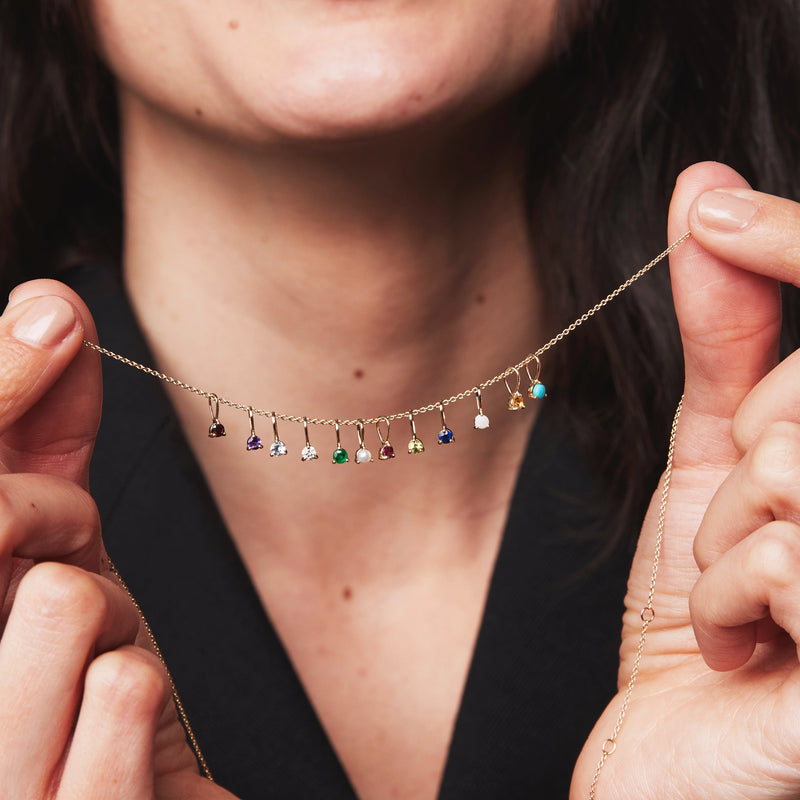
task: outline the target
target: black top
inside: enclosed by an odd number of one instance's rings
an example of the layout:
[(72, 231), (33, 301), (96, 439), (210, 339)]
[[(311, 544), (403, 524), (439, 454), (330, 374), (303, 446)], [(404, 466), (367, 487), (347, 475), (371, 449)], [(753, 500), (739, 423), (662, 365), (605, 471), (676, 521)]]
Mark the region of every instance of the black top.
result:
[[(232, 543), (158, 380), (103, 358), (105, 394), (103, 420), (92, 466), (92, 490), (100, 510), (107, 548), (151, 624), (215, 779), (243, 800), (355, 800), (354, 793)], [(579, 574), (592, 557), (592, 546), (579, 536), (595, 520), (598, 492), (567, 432), (559, 425), (557, 398), (549, 398), (533, 432), (515, 490), (447, 760), (439, 800), (566, 798), (573, 764), (588, 733), (615, 690), (622, 605), (631, 554), (620, 552), (586, 574)], [(74, 270), (66, 279), (83, 297), (95, 315), (101, 344), (143, 363), (152, 363), (118, 280), (111, 271), (89, 266)]]

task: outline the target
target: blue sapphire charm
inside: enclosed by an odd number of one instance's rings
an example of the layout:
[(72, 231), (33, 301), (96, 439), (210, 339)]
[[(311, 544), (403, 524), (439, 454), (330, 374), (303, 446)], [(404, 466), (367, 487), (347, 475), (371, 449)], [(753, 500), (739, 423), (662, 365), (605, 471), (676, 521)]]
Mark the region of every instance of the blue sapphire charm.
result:
[(454, 440), (454, 433), (447, 427), (443, 403), (441, 401), (438, 405), (440, 410), (441, 422), (442, 427), (438, 435), (438, 444), (451, 444)]

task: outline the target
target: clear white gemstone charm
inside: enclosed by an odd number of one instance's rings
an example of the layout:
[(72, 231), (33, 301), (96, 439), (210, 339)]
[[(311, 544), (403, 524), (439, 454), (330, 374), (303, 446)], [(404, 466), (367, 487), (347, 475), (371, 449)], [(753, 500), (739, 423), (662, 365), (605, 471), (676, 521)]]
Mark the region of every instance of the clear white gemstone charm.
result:
[(476, 395), (477, 410), (478, 412), (474, 419), (474, 428), (478, 430), (484, 430), (490, 428), (490, 423), (489, 418), (485, 414), (482, 407), (482, 400), (481, 389), (475, 386), (474, 391)]
[(306, 462), (317, 459), (318, 455), (316, 450), (310, 443), (308, 429), (308, 419), (304, 418), (303, 422), (304, 426), (305, 439), (306, 443), (301, 452), (301, 461)]

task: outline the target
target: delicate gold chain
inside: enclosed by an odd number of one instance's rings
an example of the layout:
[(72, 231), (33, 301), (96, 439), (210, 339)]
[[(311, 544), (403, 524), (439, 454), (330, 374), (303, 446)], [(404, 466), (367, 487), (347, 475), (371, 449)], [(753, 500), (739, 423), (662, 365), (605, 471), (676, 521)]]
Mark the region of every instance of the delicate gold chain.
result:
[[(412, 417), (443, 408), (473, 395), (480, 397), (480, 391), (494, 385), (525, 368), (587, 321), (642, 277), (691, 236), (690, 232), (686, 232), (663, 251), (537, 350), (513, 366), (476, 386), (445, 399), (408, 411), (399, 412), (380, 417), (353, 419), (310, 418), (263, 410), (219, 396), (149, 367), (87, 340), (83, 342), (85, 347), (172, 385), (222, 405), (247, 412), (251, 415), (272, 416), (282, 421), (322, 425), (338, 426), (357, 426), (362, 436), (364, 424), (378, 424), (402, 418)], [(590, 800), (595, 800), (595, 792), (600, 773), (607, 759), (615, 749), (638, 673), (648, 628), (655, 617), (653, 601), (662, 541), (665, 515), (670, 482), (676, 430), (681, 408), (680, 403), (673, 423), (660, 511), (648, 602), (642, 612), (642, 631), (625, 697), (612, 736), (604, 743), (602, 756), (596, 768), (589, 795)], [(175, 684), (152, 630), (135, 598), (114, 564), (108, 559), (109, 567), (130, 599), (138, 613), (153, 649), (165, 669), (176, 708), (198, 762), (205, 777), (213, 782), (209, 767), (202, 753), (177, 691)]]
[(672, 425), (661, 497), (648, 596), (647, 602), (640, 614), (642, 626), (633, 664), (623, 701), (611, 736), (603, 743), (601, 756), (594, 773), (589, 792), (589, 800), (595, 800), (597, 786), (601, 772), (608, 758), (615, 752), (619, 736), (631, 701), (631, 697), (638, 677), (648, 631), (655, 618), (654, 601), (656, 582), (664, 534), (665, 520), (671, 480), (677, 428), (682, 409), (683, 397), (681, 397), (676, 410)]
[(163, 665), (169, 684), (176, 709), (204, 777), (214, 783), (213, 778), (205, 758), (201, 750), (181, 700), (178, 694), (176, 686), (154, 634), (138, 602), (122, 577), (115, 564), (107, 557), (108, 567), (130, 599), (139, 616), (150, 642), (152, 649)]
[(222, 405), (261, 416), (274, 418), (287, 422), (334, 426), (356, 426), (397, 420), (432, 412), (477, 394), (481, 391), (502, 381), (523, 369), (557, 344), (582, 325), (642, 277), (691, 236), (690, 232), (686, 232), (678, 239), (609, 294), (534, 352), (490, 379), (443, 400), (430, 403), (410, 411), (397, 412), (379, 417), (353, 419), (311, 418), (270, 411), (232, 400), (190, 384), (116, 353), (87, 340), (83, 342), (85, 347), (172, 385)]

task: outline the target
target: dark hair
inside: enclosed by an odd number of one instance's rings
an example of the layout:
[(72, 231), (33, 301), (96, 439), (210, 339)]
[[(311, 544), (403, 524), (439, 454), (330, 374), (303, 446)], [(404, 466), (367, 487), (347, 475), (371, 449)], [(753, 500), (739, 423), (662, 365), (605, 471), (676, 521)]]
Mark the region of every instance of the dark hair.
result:
[[(692, 162), (713, 159), (729, 163), (759, 189), (800, 200), (800, 1), (709, 0), (562, 0), (562, 23), (567, 43), (553, 62), (524, 93), (532, 232), (555, 331), (561, 328), (664, 247), (668, 203), (677, 174)], [(81, 257), (119, 260), (121, 220), (115, 108), (112, 81), (94, 54), (90, 22), (76, 0), (29, 0), (0, 6), (0, 273), (7, 284), (48, 272)], [(636, 527), (662, 464), (669, 423), (680, 392), (682, 364), (666, 269), (661, 267), (615, 302), (614, 313), (601, 315), (564, 342), (547, 362), (548, 380), (566, 400), (571, 423), (607, 483), (608, 512), (598, 549), (612, 549), (624, 530)], [(797, 293), (786, 289), (787, 346), (797, 340)]]

